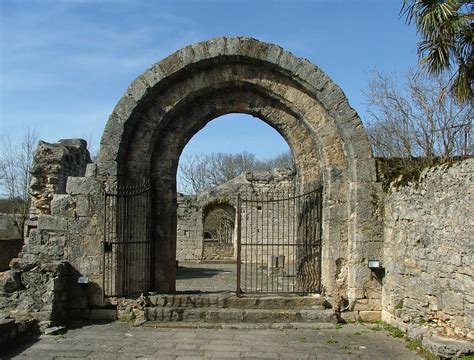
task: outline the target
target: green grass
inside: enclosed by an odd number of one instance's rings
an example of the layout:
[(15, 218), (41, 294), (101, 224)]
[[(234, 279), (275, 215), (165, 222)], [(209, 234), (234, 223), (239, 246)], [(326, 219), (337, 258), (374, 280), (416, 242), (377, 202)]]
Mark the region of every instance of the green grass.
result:
[[(369, 322), (369, 324), (373, 324), (369, 328), (374, 331), (379, 331), (383, 330), (387, 332), (391, 335), (396, 338), (404, 339), (406, 348), (409, 350), (418, 352), (424, 359), (429, 360), (440, 360), (440, 358), (422, 347), (421, 341), (417, 340), (412, 340), (405, 336), (405, 333), (401, 330), (380, 320), (378, 321)], [(474, 360), (474, 355), (467, 355), (457, 358), (453, 358), (453, 360)], [(356, 332), (355, 335), (360, 335), (360, 332)]]
[(417, 340), (411, 340), (406, 338), (406, 348), (413, 351), (417, 351), (424, 359), (429, 360), (440, 360), (440, 358), (422, 347), (422, 345), (421, 341)]
[(377, 320), (379, 321), (374, 321), (369, 323), (376, 325), (372, 327), (369, 328), (375, 331), (379, 331), (383, 330), (387, 332), (396, 338), (404, 338), (405, 336), (404, 332), (401, 330), (389, 324), (384, 322), (385, 321)]
[(342, 324), (341, 323), (337, 323), (335, 326), (337, 330), (338, 328), (338, 330), (342, 328)]
[(301, 336), (298, 337), (298, 340), (301, 342), (306, 342), (306, 337), (301, 335)]
[(337, 344), (338, 342), (337, 340), (332, 337), (330, 337), (326, 342), (329, 344)]
[[(377, 325), (371, 329), (378, 328), (380, 330), (384, 330), (394, 337), (406, 340), (405, 341), (405, 345), (408, 350), (417, 351), (424, 359), (429, 360), (439, 360), (439, 358), (427, 350), (422, 347), (421, 341), (417, 340), (412, 340), (405, 336), (405, 333), (401, 330), (393, 326), (382, 321), (376, 321), (371, 323)], [(474, 358), (472, 358), (468, 360), (474, 360)]]
[(410, 350), (413, 350), (417, 351), (421, 349), (422, 347), (421, 341), (417, 340), (409, 340), (408, 342), (407, 340), (406, 348)]
[(401, 330), (391, 325), (385, 323), (383, 326), (384, 330), (390, 333), (393, 337), (398, 338), (404, 338), (405, 336), (404, 332)]

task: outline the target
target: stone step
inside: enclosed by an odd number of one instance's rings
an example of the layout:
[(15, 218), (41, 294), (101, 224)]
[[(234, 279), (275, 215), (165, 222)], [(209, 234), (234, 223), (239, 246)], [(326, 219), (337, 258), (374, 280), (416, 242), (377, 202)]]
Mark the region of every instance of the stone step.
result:
[(164, 328), (162, 329), (170, 328), (174, 329), (178, 328), (185, 329), (230, 329), (247, 330), (274, 329), (278, 330), (291, 329), (306, 329), (317, 330), (334, 329), (336, 325), (334, 322), (330, 323), (322, 322), (290, 322), (276, 323), (272, 322), (254, 323), (224, 323), (192, 322), (183, 321), (177, 322), (170, 322), (148, 321), (140, 325), (146, 328)]
[(224, 323), (278, 323), (301, 322), (307, 322), (336, 323), (337, 319), (333, 310), (329, 309), (322, 310), (306, 309), (293, 310), (287, 309), (250, 309), (228, 308), (175, 308), (149, 307), (145, 309), (145, 318), (147, 321), (168, 322), (178, 322), (182, 321), (191, 322)]
[(320, 296), (250, 296), (238, 297), (234, 295), (205, 296), (201, 295), (174, 295), (152, 295), (147, 298), (153, 307), (172, 308), (224, 308), (247, 309), (288, 309), (295, 310), (299, 309), (316, 310), (323, 310), (331, 307), (324, 297)]

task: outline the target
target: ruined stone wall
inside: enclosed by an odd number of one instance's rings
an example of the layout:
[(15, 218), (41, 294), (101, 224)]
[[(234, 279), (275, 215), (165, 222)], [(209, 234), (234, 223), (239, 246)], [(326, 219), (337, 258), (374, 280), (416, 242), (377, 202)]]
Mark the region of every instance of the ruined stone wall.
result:
[(383, 288), (383, 319), (405, 328), (419, 328), (423, 331), (434, 329), (450, 336), (455, 335), (463, 337), (474, 338), (474, 253), (473, 249), (474, 229), (474, 158), (453, 164), (439, 166), (423, 171), (418, 182), (391, 189), (385, 200), (385, 248), (384, 265), (386, 272)]
[[(61, 283), (61, 318), (55, 315), (58, 311), (51, 311), (51, 320), (57, 319), (58, 321), (67, 317), (74, 318), (87, 318), (91, 308), (102, 305), (101, 272), (102, 251), (101, 244), (103, 237), (103, 204), (102, 181), (95, 178), (95, 164), (88, 164), (84, 176), (68, 177), (64, 195), (59, 193), (52, 194), (49, 214), (38, 214), (36, 222), (36, 226), (30, 230), (20, 257), (18, 271), (28, 275), (30, 267), (34, 269), (39, 264), (67, 264), (62, 268), (61, 277), (65, 279)], [(79, 277), (85, 277), (87, 284), (78, 283)], [(40, 291), (32, 297), (43, 296)], [(49, 302), (58, 304), (58, 299)], [(49, 292), (47, 287), (43, 292)]]
[(231, 259), (234, 257), (234, 245), (231, 243), (225, 243), (217, 241), (211, 240), (204, 240), (203, 247), (203, 252), (202, 259), (216, 260)]
[[(7, 311), (15, 310), (31, 312), (42, 328), (66, 320), (69, 303), (80, 304), (80, 297), (69, 299), (68, 294), (73, 293), (81, 271), (100, 272), (100, 247), (94, 232), (102, 230), (96, 217), (101, 215), (98, 203), (102, 204), (101, 198), (102, 183), (93, 178), (94, 169), (84, 140), (73, 140), (61, 140), (55, 144), (40, 142), (34, 158), (30, 191), (32, 198), (32, 204), (26, 226), (24, 245), (17, 259), (12, 260), (11, 269), (2, 280), (2, 293), (0, 297), (0, 310)], [(95, 236), (89, 236), (93, 232)]]
[(87, 147), (86, 141), (81, 139), (64, 139), (52, 144), (40, 141), (34, 157), (31, 173), (30, 193), (31, 199), (30, 215), (45, 214), (50, 214), (50, 205), (53, 194), (61, 194), (66, 192), (66, 183), (69, 176), (83, 176), (85, 172), (87, 164), (92, 162)]
[(177, 201), (177, 239), (176, 258), (178, 261), (199, 260), (202, 258), (203, 246), (203, 233), (202, 210), (202, 206), (198, 201), (196, 196), (178, 194)]
[[(278, 197), (284, 197), (293, 192), (295, 185), (295, 178), (292, 171), (284, 169), (273, 169), (275, 170), (244, 173), (224, 184), (196, 196), (178, 195), (177, 247), (177, 260), (181, 261), (192, 260), (201, 260), (203, 256), (203, 212), (214, 205), (227, 204), (237, 209), (237, 193), (247, 198), (254, 198), (258, 195), (271, 193)], [(294, 229), (293, 213), (294, 209), (285, 209), (269, 208), (263, 203), (259, 205), (249, 203), (249, 206), (242, 206), (242, 228), (248, 230), (242, 233), (242, 243), (246, 242), (248, 237), (252, 236), (266, 239), (270, 237), (271, 228), (270, 224), (276, 223), (280, 230), (279, 234), (283, 234), (283, 228), (286, 238), (292, 239), (295, 233)], [(212, 258), (212, 248), (206, 250), (205, 258)], [(260, 253), (262, 263), (268, 259)], [(223, 251), (228, 254), (229, 250), (218, 249), (219, 253)], [(213, 247), (216, 251), (218, 247)], [(248, 226), (245, 225), (248, 220)]]

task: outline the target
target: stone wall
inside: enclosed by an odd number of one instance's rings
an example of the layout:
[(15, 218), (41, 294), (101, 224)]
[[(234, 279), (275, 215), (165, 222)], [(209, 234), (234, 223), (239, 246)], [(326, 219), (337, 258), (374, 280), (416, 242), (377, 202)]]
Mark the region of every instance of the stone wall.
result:
[[(237, 194), (240, 193), (247, 197), (273, 192), (279, 195), (292, 193), (295, 188), (295, 177), (292, 171), (285, 169), (274, 169), (270, 171), (247, 172), (215, 188), (195, 196), (183, 195), (178, 196), (177, 243), (177, 261), (194, 261), (203, 259), (203, 220), (204, 212), (209, 210), (216, 206), (228, 205), (237, 209)], [(253, 218), (252, 228), (248, 227), (248, 236), (257, 234), (257, 218), (261, 219), (264, 213), (267, 217), (273, 216), (272, 212), (262, 207), (250, 206), (243, 208), (243, 221)], [(266, 223), (277, 222), (283, 228), (289, 229), (293, 223), (287, 213), (281, 213), (279, 219), (265, 219)], [(209, 248), (205, 255), (206, 259), (212, 257)], [(245, 242), (246, 233), (242, 233), (242, 241)], [(260, 228), (264, 230), (268, 227), (260, 224)], [(245, 223), (241, 226), (245, 229)], [(219, 248), (219, 252), (224, 250)]]
[[(90, 177), (81, 177), (87, 174), (86, 168), (91, 162), (85, 140), (75, 139), (73, 140), (62, 140), (55, 144), (40, 142), (34, 158), (30, 190), (32, 202), (29, 217), (26, 223), (24, 245), (17, 259), (13, 259), (10, 265), (10, 271), (3, 276), (0, 291), (0, 311), (9, 312), (28, 311), (39, 323), (41, 329), (63, 321), (67, 318), (69, 303), (80, 303), (80, 298), (68, 299), (68, 294), (76, 284), (81, 270), (94, 268), (94, 273), (100, 270), (99, 244), (90, 245), (85, 242), (91, 231), (100, 231), (95, 213), (101, 203), (101, 183)], [(93, 256), (95, 260), (91, 267), (87, 266)], [(95, 167), (89, 167), (89, 176)]]
[(203, 247), (203, 253), (202, 258), (205, 260), (215, 260), (232, 259), (234, 256), (234, 245), (231, 243), (225, 243), (213, 240), (204, 240)]
[(2, 285), (0, 300), (0, 313), (9, 313), (13, 315), (18, 314), (27, 313), (37, 321), (40, 329), (44, 329), (58, 323), (64, 322), (67, 317), (66, 311), (67, 303), (67, 279), (68, 267), (67, 263), (60, 261), (39, 261), (32, 263), (21, 258), (16, 258), (11, 261), (11, 270), (2, 274), (1, 280)]
[(385, 246), (384, 265), (386, 272), (383, 288), (383, 319), (401, 327), (410, 328), (419, 328), (423, 331), (434, 330), (446, 335), (474, 338), (474, 250), (473, 246), (474, 232), (474, 158), (449, 165), (439, 166), (423, 171), (418, 181), (398, 188), (391, 188), (385, 200)]
[(202, 258), (203, 246), (203, 233), (202, 210), (202, 206), (196, 196), (188, 195), (178, 194), (177, 199), (177, 235), (176, 258), (179, 261), (199, 260)]
[(69, 176), (83, 176), (85, 172), (87, 164), (92, 162), (87, 147), (86, 141), (81, 139), (64, 139), (52, 144), (40, 141), (34, 157), (31, 173), (30, 193), (31, 199), (30, 215), (45, 214), (49, 214), (51, 201), (54, 194), (62, 194), (66, 192), (66, 183)]

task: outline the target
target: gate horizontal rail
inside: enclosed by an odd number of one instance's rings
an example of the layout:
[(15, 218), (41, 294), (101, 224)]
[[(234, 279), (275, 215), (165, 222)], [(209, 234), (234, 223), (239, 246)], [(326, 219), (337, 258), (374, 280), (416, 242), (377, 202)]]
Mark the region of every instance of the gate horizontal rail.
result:
[(244, 194), (238, 194), (237, 237), (237, 294), (248, 293), (291, 294), (320, 293), (321, 279), (322, 197), (322, 186), (312, 191), (300, 194), (291, 191), (285, 192), (271, 192)]

